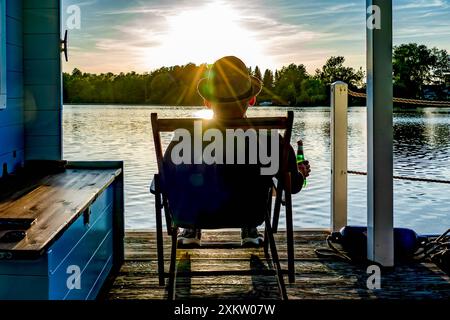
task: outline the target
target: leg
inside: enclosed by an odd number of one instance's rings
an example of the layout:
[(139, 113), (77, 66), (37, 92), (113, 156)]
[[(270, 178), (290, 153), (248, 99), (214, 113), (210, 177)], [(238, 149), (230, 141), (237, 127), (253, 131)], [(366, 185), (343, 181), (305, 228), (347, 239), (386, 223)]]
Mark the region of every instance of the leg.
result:
[(281, 294), (283, 300), (287, 300), (287, 294), (283, 276), (282, 271), (280, 264), (275, 242), (268, 213), (265, 219), (267, 233), (268, 235), (268, 239), (271, 251), (272, 257), (274, 261), (276, 271), (280, 290)]
[(176, 228), (172, 228), (172, 232), (171, 237), (172, 241), (171, 256), (170, 260), (169, 277), (168, 299), (169, 300), (175, 300), (175, 292), (176, 270), (176, 264), (177, 242), (177, 230)]
[(266, 258), (269, 256), (269, 250), (268, 237), (268, 233), (267, 226), (265, 226), (264, 237), (264, 241), (263, 248), (264, 246), (264, 251)]
[[(268, 209), (269, 221), (271, 218), (272, 206), (272, 202), (274, 187), (272, 186), (269, 191), (268, 205)], [(264, 237), (264, 252), (266, 257), (268, 257), (268, 252), (269, 248), (268, 241), (268, 237), (267, 226), (265, 226)]]
[(281, 181), (278, 181), (277, 183), (276, 192), (276, 196), (274, 208), (273, 225), (273, 232), (276, 233), (277, 233), (278, 228), (278, 224), (280, 213), (282, 200), (282, 196), (283, 190)]
[(172, 221), (169, 212), (169, 208), (166, 197), (163, 194), (162, 199), (162, 204), (164, 208), (165, 217), (167, 232), (168, 235), (171, 235), (172, 230), (171, 225), (172, 225)]
[(165, 281), (164, 272), (164, 261), (163, 246), (162, 223), (162, 219), (161, 214), (162, 216), (161, 207), (162, 207), (161, 200), (161, 194), (160, 194), (157, 186), (156, 192), (155, 197), (156, 195), (155, 202), (156, 215), (157, 239), (157, 248), (158, 262), (158, 266), (159, 286), (163, 286)]
[(285, 179), (286, 186), (285, 187), (286, 212), (286, 224), (287, 240), (288, 262), (288, 278), (290, 283), (295, 283), (295, 267), (294, 250), (293, 227), (292, 205), (291, 184), (291, 177), (290, 173), (287, 173)]

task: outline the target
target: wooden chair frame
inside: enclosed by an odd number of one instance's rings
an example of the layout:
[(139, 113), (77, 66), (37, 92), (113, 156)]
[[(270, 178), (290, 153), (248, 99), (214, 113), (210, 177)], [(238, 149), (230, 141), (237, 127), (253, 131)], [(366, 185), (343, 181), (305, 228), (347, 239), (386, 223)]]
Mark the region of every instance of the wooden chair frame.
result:
[[(212, 120), (204, 120), (196, 118), (170, 119), (159, 119), (156, 113), (150, 114), (158, 168), (158, 173), (154, 175), (154, 184), (152, 192), (155, 196), (155, 204), (157, 235), (158, 274), (160, 287), (165, 285), (165, 278), (169, 278), (168, 287), (168, 296), (170, 300), (175, 299), (177, 236), (178, 227), (173, 222), (167, 197), (161, 189), (161, 181), (164, 177), (163, 154), (160, 132), (172, 132), (180, 128), (193, 128), (193, 121), (203, 121), (203, 127), (220, 127), (232, 129), (279, 129), (284, 130), (283, 145), (286, 146), (290, 145), (294, 112), (289, 110), (286, 117), (267, 117), (249, 118), (216, 122)], [(287, 251), (288, 257), (288, 278), (290, 283), (295, 282), (293, 224), (291, 190), (291, 176), (288, 170), (288, 148), (284, 147), (281, 168), (282, 174), (276, 185), (272, 186), (271, 192), (276, 195), (272, 222), (272, 196), (270, 198), (265, 218), (265, 231), (264, 252), (269, 261), (269, 249), (273, 260), (278, 283), (281, 294), (283, 300), (288, 299), (283, 275), (284, 270), (281, 269), (278, 253), (273, 233), (277, 233), (281, 206), (285, 205), (286, 213)], [(169, 273), (165, 272), (164, 264), (162, 210), (164, 210), (167, 232), (172, 238)]]

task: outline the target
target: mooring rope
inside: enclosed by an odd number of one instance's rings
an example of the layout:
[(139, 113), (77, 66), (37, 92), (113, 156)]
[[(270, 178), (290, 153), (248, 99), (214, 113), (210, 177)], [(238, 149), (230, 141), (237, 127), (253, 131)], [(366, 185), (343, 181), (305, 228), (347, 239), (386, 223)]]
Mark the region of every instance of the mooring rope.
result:
[[(402, 180), (414, 181), (425, 182), (435, 183), (450, 184), (450, 181), (446, 180), (433, 179), (427, 178), (410, 177), (400, 176), (395, 176), (394, 174), (393, 178), (395, 179)], [(347, 173), (351, 174), (360, 175), (367, 175), (367, 172), (357, 171), (352, 170), (348, 170)]]
[[(414, 99), (400, 98), (394, 97), (392, 102), (410, 104), (420, 105), (435, 106), (446, 107), (450, 107), (450, 101), (445, 101), (425, 100)], [(350, 96), (362, 98), (366, 98), (368, 94), (364, 93), (361, 93), (355, 92), (349, 89), (348, 88), (348, 93)]]

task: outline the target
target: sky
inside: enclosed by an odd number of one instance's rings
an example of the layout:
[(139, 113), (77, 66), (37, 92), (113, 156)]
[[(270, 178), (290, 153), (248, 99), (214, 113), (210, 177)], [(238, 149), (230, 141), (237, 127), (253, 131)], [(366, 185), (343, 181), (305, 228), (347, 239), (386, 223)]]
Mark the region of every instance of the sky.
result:
[[(274, 70), (290, 63), (304, 64), (310, 74), (323, 65), (329, 56), (343, 55), (346, 59), (346, 65), (365, 69), (365, 40), (366, 26), (365, 0), (350, 1), (346, 0), (203, 0), (63, 0), (63, 28), (73, 27), (73, 10), (70, 14), (66, 11), (73, 4), (80, 8), (80, 27), (69, 30), (69, 62), (64, 62), (63, 67), (67, 73), (76, 67), (85, 72), (98, 73), (115, 72), (149, 72), (162, 66), (180, 65), (190, 63), (211, 63), (224, 55), (237, 55), (249, 66), (257, 65), (263, 70), (267, 68)], [(413, 42), (450, 51), (450, 0), (393, 0), (394, 7), (393, 11), (394, 45)]]

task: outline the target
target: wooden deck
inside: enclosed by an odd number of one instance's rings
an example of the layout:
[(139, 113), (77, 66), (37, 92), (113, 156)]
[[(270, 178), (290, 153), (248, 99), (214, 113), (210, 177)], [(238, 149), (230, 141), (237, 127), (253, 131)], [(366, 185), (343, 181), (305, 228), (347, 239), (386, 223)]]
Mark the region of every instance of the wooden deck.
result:
[[(366, 284), (368, 275), (365, 269), (340, 261), (330, 259), (318, 258), (314, 252), (314, 248), (325, 247), (326, 232), (316, 231), (297, 231), (295, 235), (296, 267), (296, 284), (286, 284), (289, 299), (421, 299), (450, 299), (450, 278), (435, 265), (430, 263), (424, 263), (398, 266), (392, 271), (382, 271), (381, 290), (368, 290)], [(202, 236), (202, 244), (210, 244), (213, 248), (203, 249), (178, 249), (178, 273), (176, 287), (176, 299), (279, 299), (280, 295), (271, 264), (267, 262), (262, 249), (226, 248), (230, 242), (239, 243), (239, 231), (205, 231)], [(166, 299), (167, 293), (166, 288), (158, 286), (156, 252), (156, 240), (154, 232), (127, 232), (125, 240), (125, 252), (126, 260), (118, 276), (107, 294), (107, 299)], [(287, 269), (286, 248), (284, 235), (281, 230), (276, 236), (282, 267)], [(170, 238), (165, 237), (166, 272), (168, 268)], [(208, 271), (205, 275), (199, 271)]]
[[(0, 243), (0, 252), (11, 252), (15, 257), (28, 258), (37, 258), (52, 244), (59, 234), (75, 221), (97, 197), (101, 192), (107, 188), (122, 171), (121, 169), (105, 169), (101, 168), (95, 169), (63, 169), (57, 173), (46, 173), (45, 169), (38, 170), (42, 175), (31, 176), (24, 174), (4, 182), (0, 186), (0, 219), (22, 219), (36, 221), (28, 228), (26, 238), (18, 242), (8, 243)], [(0, 230), (0, 235), (8, 230)]]

